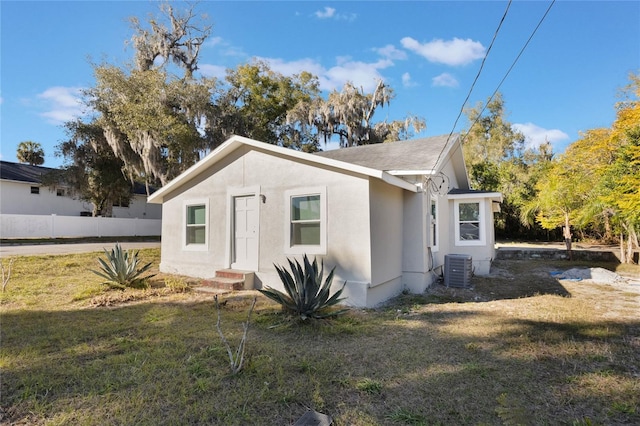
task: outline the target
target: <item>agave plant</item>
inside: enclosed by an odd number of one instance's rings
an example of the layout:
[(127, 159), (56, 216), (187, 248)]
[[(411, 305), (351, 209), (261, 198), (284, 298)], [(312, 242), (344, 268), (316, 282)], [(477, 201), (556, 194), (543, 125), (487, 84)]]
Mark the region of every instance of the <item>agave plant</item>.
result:
[(100, 271), (92, 270), (95, 274), (107, 280), (107, 284), (111, 287), (123, 290), (127, 287), (139, 287), (147, 279), (155, 275), (150, 275), (145, 277), (141, 277), (151, 266), (152, 262), (140, 267), (139, 251), (131, 252), (123, 251), (120, 245), (116, 244), (110, 252), (105, 249), (106, 260), (102, 258), (97, 258), (101, 269)]
[(319, 269), (316, 258), (311, 263), (306, 255), (303, 255), (303, 265), (296, 260), (288, 259), (291, 272), (280, 266), (274, 265), (285, 288), (285, 293), (269, 287), (259, 290), (264, 295), (280, 304), (285, 311), (297, 316), (304, 320), (308, 318), (320, 319), (339, 315), (344, 313), (349, 309), (333, 310), (329, 309), (344, 299), (340, 297), (346, 285), (346, 281), (337, 292), (330, 296), (330, 288), (333, 281), (335, 266), (329, 273), (323, 283), (324, 266), (322, 261)]

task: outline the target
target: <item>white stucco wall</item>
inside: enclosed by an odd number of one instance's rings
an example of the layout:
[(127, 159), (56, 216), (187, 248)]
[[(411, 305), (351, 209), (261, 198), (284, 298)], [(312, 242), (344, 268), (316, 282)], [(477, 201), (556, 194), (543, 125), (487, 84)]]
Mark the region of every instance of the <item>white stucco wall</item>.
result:
[(112, 216), (116, 218), (128, 218), (151, 219), (162, 219), (162, 206), (155, 204), (150, 204), (146, 202), (146, 196), (137, 194), (132, 197), (128, 207), (113, 207)]
[(432, 278), (429, 269), (429, 264), (427, 258), (427, 245), (428, 237), (427, 220), (428, 210), (426, 202), (428, 198), (423, 192), (415, 193), (405, 192), (403, 199), (404, 203), (403, 220), (403, 284), (406, 289), (414, 293), (421, 293), (431, 284)]
[[(70, 216), (80, 216), (80, 212), (93, 210), (91, 204), (64, 196), (56, 196), (56, 190), (46, 187), (34, 184), (1, 180), (0, 183), (0, 213), (9, 214), (44, 215), (54, 214)], [(39, 187), (39, 194), (31, 194), (31, 186)]]
[[(1, 180), (0, 185), (0, 214), (50, 215), (54, 214), (62, 216), (80, 216), (81, 212), (92, 212), (93, 208), (92, 203), (87, 202), (67, 196), (57, 196), (57, 189), (30, 183)], [(122, 218), (161, 219), (162, 211), (161, 206), (147, 203), (144, 195), (134, 195), (128, 207), (113, 207), (113, 217)], [(31, 194), (31, 186), (39, 188), (39, 194)]]
[(376, 179), (370, 179), (371, 244), (372, 274), (371, 287), (368, 300), (369, 305), (375, 305), (401, 293), (403, 286), (402, 282), (403, 260), (403, 193), (409, 193), (404, 190), (390, 185)]
[[(163, 272), (174, 273), (204, 278), (212, 278), (217, 270), (228, 268), (229, 222), (228, 192), (250, 187), (258, 188), (265, 201), (259, 205), (259, 265), (255, 275), (255, 284), (282, 289), (281, 283), (272, 264), (285, 265), (287, 257), (301, 258), (301, 256), (288, 256), (284, 253), (285, 241), (285, 191), (300, 188), (325, 186), (327, 196), (327, 254), (317, 258), (324, 259), (326, 269), (336, 266), (335, 287), (347, 280), (346, 295), (352, 305), (367, 305), (367, 290), (371, 282), (371, 253), (369, 205), (369, 179), (314, 166), (245, 147), (241, 147), (194, 180), (186, 184), (174, 193), (167, 194), (164, 198), (163, 210), (162, 259), (160, 267)], [(208, 199), (208, 248), (200, 251), (191, 251), (183, 249), (184, 229), (183, 213), (186, 201)]]

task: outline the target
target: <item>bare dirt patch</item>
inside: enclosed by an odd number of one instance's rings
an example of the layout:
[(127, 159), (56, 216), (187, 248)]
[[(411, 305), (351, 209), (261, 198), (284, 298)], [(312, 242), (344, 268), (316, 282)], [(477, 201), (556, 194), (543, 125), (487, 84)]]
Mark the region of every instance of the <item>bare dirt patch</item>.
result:
[[(640, 281), (635, 268), (629, 268), (621, 275), (610, 270), (616, 268), (615, 264), (595, 264), (560, 261), (518, 260), (496, 260), (488, 276), (473, 276), (471, 288), (466, 289), (445, 287), (441, 284), (437, 284), (428, 289), (426, 295), (431, 301), (452, 302), (486, 302), (500, 300), (519, 299), (546, 295), (572, 298), (603, 312), (601, 317), (609, 319), (637, 319), (640, 314)], [(577, 271), (590, 271), (583, 274), (581, 279), (564, 279), (560, 272)], [(573, 277), (581, 277), (578, 272)]]

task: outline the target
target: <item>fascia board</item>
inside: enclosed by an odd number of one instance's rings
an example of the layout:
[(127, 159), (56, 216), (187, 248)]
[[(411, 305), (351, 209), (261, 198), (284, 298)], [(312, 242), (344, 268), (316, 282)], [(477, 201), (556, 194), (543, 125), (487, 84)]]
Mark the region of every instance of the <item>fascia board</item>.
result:
[(11, 179), (0, 179), (0, 181), (5, 182), (9, 182), (22, 184), (37, 185), (42, 185), (42, 182), (34, 181), (17, 180)]
[(202, 159), (161, 188), (148, 197), (147, 202), (152, 203), (159, 204), (163, 203), (163, 199), (166, 194), (188, 182), (202, 173), (210, 166), (219, 161), (243, 143), (233, 136)]
[(448, 194), (447, 197), (449, 199), (465, 199), (480, 198), (484, 198), (501, 201), (502, 203), (503, 199), (502, 193), (498, 192), (485, 192), (475, 193), (469, 192), (471, 193), (453, 194)]
[(392, 175), (395, 176), (406, 176), (427, 175), (434, 175), (437, 173), (433, 170), (428, 169), (430, 170), (392, 170), (386, 171), (387, 173)]
[(151, 203), (162, 204), (164, 195), (188, 182), (222, 159), (242, 145), (247, 145), (263, 151), (271, 152), (278, 155), (321, 165), (380, 179), (392, 185), (414, 192), (419, 191), (415, 185), (382, 171), (327, 158), (316, 156), (306, 153), (257, 141), (252, 139), (240, 136), (233, 136), (197, 163), (150, 196), (147, 201)]

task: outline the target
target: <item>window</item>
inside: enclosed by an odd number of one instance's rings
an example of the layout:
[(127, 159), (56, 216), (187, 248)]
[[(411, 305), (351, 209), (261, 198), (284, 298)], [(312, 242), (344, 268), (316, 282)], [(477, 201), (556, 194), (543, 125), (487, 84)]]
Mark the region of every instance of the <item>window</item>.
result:
[(193, 201), (185, 204), (185, 226), (184, 247), (191, 249), (206, 249), (208, 244), (207, 237), (207, 226), (208, 222), (207, 217), (207, 201)]
[(65, 195), (65, 193), (64, 189), (60, 188), (57, 188), (56, 191), (56, 196), (57, 196), (61, 197)]
[(326, 188), (316, 188), (312, 189), (297, 191), (286, 191), (286, 200), (288, 207), (285, 239), (286, 243), (285, 252), (289, 254), (325, 254), (326, 250), (326, 220), (325, 216), (326, 204)]
[(431, 199), (431, 204), (430, 215), (428, 219), (429, 227), (429, 245), (434, 251), (438, 251), (438, 243), (439, 239), (438, 235), (437, 216), (437, 204), (436, 200)]
[(123, 207), (128, 208), (130, 204), (130, 201), (127, 199), (120, 198), (113, 202), (113, 207)]
[(30, 193), (33, 194), (39, 194), (40, 192), (40, 188), (36, 186), (31, 186), (30, 189)]
[(320, 194), (310, 195), (291, 197), (291, 245), (320, 245), (320, 230), (321, 226), (320, 207)]
[(458, 223), (459, 227), (459, 234), (460, 240), (480, 240), (480, 203), (459, 203), (458, 206), (459, 219)]
[(484, 214), (484, 200), (472, 201), (460, 201), (456, 200), (455, 205), (455, 216), (456, 226), (455, 230), (456, 238), (456, 245), (481, 245), (485, 243)]

